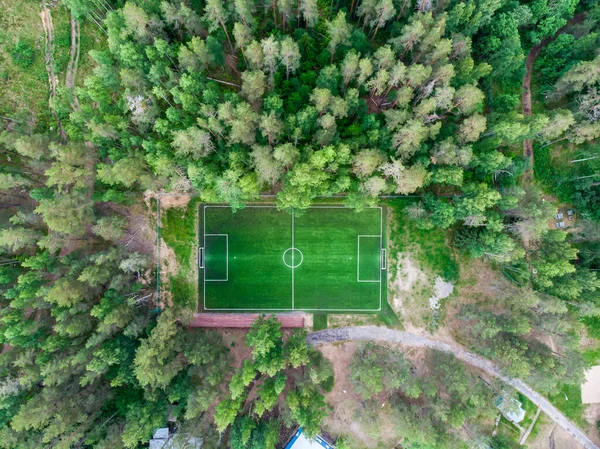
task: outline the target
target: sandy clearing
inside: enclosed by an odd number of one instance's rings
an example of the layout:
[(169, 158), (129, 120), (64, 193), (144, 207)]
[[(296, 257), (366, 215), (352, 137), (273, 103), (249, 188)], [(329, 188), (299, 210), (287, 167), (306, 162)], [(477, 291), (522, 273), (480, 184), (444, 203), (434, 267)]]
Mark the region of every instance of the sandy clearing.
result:
[(454, 290), (454, 286), (452, 283), (444, 281), (440, 276), (437, 276), (435, 280), (434, 289), (434, 293), (435, 297), (439, 299), (443, 299), (447, 298), (452, 294)]
[(191, 195), (176, 195), (162, 194), (158, 196), (160, 202), (160, 206), (162, 210), (164, 210), (175, 207), (179, 208), (180, 207), (185, 207), (189, 202), (193, 196)]

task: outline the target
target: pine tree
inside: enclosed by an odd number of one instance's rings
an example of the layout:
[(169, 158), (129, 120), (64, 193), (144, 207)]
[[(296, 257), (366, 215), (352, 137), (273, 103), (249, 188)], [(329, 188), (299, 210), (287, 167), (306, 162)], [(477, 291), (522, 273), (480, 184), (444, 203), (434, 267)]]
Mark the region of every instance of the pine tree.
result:
[(346, 20), (345, 12), (339, 10), (338, 13), (333, 21), (327, 22), (327, 28), (329, 36), (329, 41), (328, 45), (330, 52), (330, 63), (333, 63), (333, 60), (336, 48), (340, 45), (344, 45), (348, 43), (352, 32), (351, 25)]
[(300, 52), (298, 44), (291, 37), (286, 37), (281, 41), (280, 56), (281, 63), (285, 66), (286, 70), (286, 79), (290, 79), (289, 78), (290, 73), (294, 74), (300, 66)]
[(206, 0), (205, 13), (203, 17), (209, 24), (209, 31), (215, 31), (219, 26), (222, 28), (226, 35), (232, 55), (235, 52), (227, 29), (226, 24), (229, 18), (230, 14), (224, 6), (222, 0)]

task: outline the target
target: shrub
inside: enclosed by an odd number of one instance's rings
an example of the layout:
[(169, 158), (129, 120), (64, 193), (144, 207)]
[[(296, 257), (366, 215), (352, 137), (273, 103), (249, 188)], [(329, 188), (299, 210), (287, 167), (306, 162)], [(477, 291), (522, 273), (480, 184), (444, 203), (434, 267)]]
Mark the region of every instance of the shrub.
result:
[(11, 56), (14, 63), (23, 68), (28, 68), (33, 64), (35, 57), (35, 49), (32, 43), (28, 41), (19, 40), (15, 45), (11, 51)]

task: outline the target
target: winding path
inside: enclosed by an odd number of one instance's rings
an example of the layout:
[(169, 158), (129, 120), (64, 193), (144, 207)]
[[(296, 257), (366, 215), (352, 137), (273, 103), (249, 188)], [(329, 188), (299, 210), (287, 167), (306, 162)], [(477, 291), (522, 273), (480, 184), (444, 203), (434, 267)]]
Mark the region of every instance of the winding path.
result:
[(67, 68), (65, 78), (65, 87), (71, 91), (72, 97), (70, 101), (72, 109), (77, 112), (80, 108), (80, 105), (77, 97), (75, 81), (76, 77), (80, 54), (80, 24), (74, 17), (71, 11), (71, 38), (70, 57)]
[(346, 341), (380, 341), (400, 344), (413, 347), (428, 348), (451, 353), (461, 360), (480, 369), (489, 375), (497, 378), (510, 385), (527, 397), (552, 419), (556, 423), (570, 434), (586, 449), (600, 449), (590, 438), (560, 412), (545, 398), (519, 379), (510, 378), (501, 373), (500, 368), (488, 360), (470, 352), (457, 345), (453, 345), (422, 336), (401, 331), (372, 326), (352, 327), (329, 329), (308, 334), (307, 343), (315, 347), (322, 344)]
[(44, 5), (40, 14), (40, 16), (45, 33), (45, 52), (44, 56), (50, 89), (50, 95), (49, 99), (50, 105), (50, 109), (57, 123), (58, 131), (64, 143), (67, 137), (59, 117), (55, 110), (52, 107), (52, 100), (57, 96), (58, 79), (54, 70), (54, 59), (53, 55), (54, 49), (54, 31), (51, 13), (49, 9)]

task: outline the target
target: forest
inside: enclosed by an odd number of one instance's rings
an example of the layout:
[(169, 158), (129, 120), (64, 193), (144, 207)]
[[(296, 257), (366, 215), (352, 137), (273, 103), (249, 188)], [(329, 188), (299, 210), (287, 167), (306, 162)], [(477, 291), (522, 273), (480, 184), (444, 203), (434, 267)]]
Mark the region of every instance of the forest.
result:
[[(310, 437), (319, 434), (332, 406), (324, 399), (335, 383), (332, 363), (319, 351), (306, 344), (306, 330), (284, 331), (273, 317), (260, 317), (244, 337), (249, 357), (237, 364), (221, 332), (188, 328), (195, 312), (183, 302), (168, 306), (157, 299), (154, 244), (136, 239), (140, 216), (147, 213), (146, 202), (157, 193), (189, 193), (205, 203), (226, 203), (236, 210), (271, 194), (278, 209), (300, 214), (322, 197), (340, 197), (346, 207), (359, 210), (403, 197), (414, 198), (401, 212), (418, 232), (443, 232), (448, 246), (464, 264), (484, 262), (510, 283), (494, 303), (469, 301), (458, 304), (452, 318), (457, 342), (498, 364), (508, 376), (520, 378), (551, 399), (567, 386), (580, 386), (586, 369), (600, 360), (600, 96), (600, 5), (594, 0), (64, 0), (49, 9), (32, 0), (23, 0), (22, 11), (8, 5), (0, 18), (0, 384), (0, 449), (145, 448), (157, 427), (177, 426), (179, 437), (202, 436), (205, 448), (273, 449), (290, 430), (301, 426)], [(501, 436), (492, 438), (481, 423), (494, 417), (493, 395), (470, 370), (450, 355), (428, 350), (418, 370), (401, 351), (369, 343), (359, 345), (350, 365), (352, 389), (364, 408), (357, 422), (375, 429), (379, 395), (390, 393), (390, 415), (397, 424), (398, 448), (477, 448), (482, 441), (496, 449), (518, 447)], [(560, 230), (552, 219), (560, 210), (575, 210), (576, 224)], [(337, 434), (339, 449), (363, 447)], [(34, 19), (40, 36), (21, 31)], [(468, 427), (469, 439), (458, 431)]]

